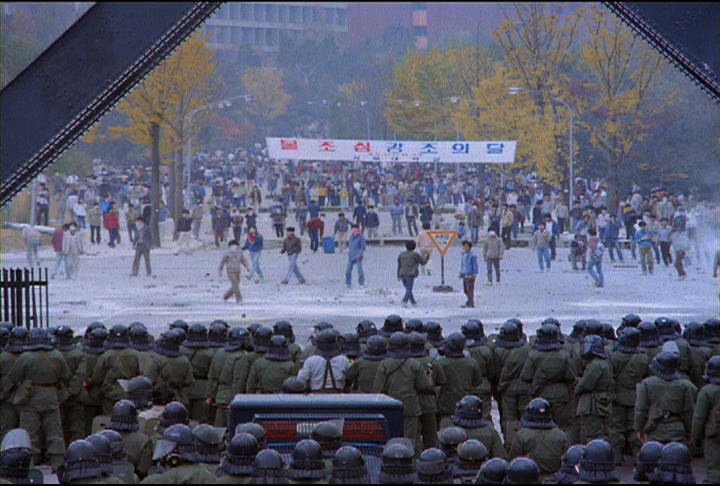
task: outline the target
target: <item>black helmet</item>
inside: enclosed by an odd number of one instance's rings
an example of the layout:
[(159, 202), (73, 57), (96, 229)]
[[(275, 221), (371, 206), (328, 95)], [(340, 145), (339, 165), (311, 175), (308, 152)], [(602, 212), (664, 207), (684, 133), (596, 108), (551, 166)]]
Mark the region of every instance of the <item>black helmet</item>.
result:
[(304, 380), (295, 376), (288, 376), (284, 381), (282, 385), (281, 392), (287, 394), (303, 394), (309, 392), (308, 383)]
[(534, 398), (527, 406), (521, 422), (522, 427), (533, 429), (551, 429), (557, 426), (553, 420), (551, 406), (549, 402), (543, 398)]
[(475, 319), (470, 319), (465, 323), (461, 326), (461, 330), (462, 334), (467, 338), (465, 339), (476, 341), (480, 336), (480, 328), (479, 321)]
[(283, 335), (274, 335), (271, 339), (268, 352), (264, 356), (264, 358), (273, 361), (290, 361), (292, 358), (288, 345), (288, 339)]
[(650, 365), (650, 372), (654, 375), (667, 381), (673, 381), (680, 378), (678, 371), (680, 360), (679, 356), (674, 353), (666, 351), (662, 351), (654, 357)]
[(654, 323), (661, 341), (674, 340), (680, 336), (676, 333), (672, 322), (669, 318), (665, 317), (660, 317), (655, 319)]
[(589, 359), (593, 356), (596, 356), (605, 359), (609, 358), (608, 357), (605, 350), (605, 346), (603, 338), (595, 334), (587, 335), (584, 341), (582, 357), (585, 359)]
[(323, 331), (326, 330), (330, 329), (334, 329), (334, 327), (332, 323), (326, 321), (322, 321), (313, 326), (313, 328), (315, 333), (318, 334)]
[(638, 348), (640, 341), (640, 331), (633, 327), (627, 327), (620, 331), (617, 345), (617, 349), (622, 352), (627, 353), (639, 353)]
[(281, 335), (285, 337), (288, 341), (288, 343), (294, 343), (296, 339), (293, 328), (290, 322), (285, 320), (278, 320), (273, 326), (273, 333), (276, 335)]
[(359, 322), (356, 327), (356, 332), (361, 343), (366, 343), (371, 336), (377, 335), (378, 331), (374, 322), (370, 320), (366, 319)]
[(323, 458), (323, 452), (320, 445), (315, 440), (309, 439), (305, 439), (298, 442), (291, 453), (291, 461), (287, 473), (288, 478), (292, 480), (313, 480), (326, 479), (327, 473), (324, 459)]
[(256, 353), (267, 353), (269, 350), (271, 340), (273, 336), (273, 332), (271, 328), (265, 326), (261, 326), (251, 335), (253, 348)]
[(454, 413), (451, 418), (453, 424), (460, 427), (474, 428), (487, 426), (487, 422), (483, 419), (483, 403), (482, 399), (475, 395), (466, 395), (455, 404)]
[(556, 479), (559, 484), (573, 484), (579, 480), (579, 474), (578, 467), (585, 446), (581, 444), (577, 444), (569, 447), (567, 451), (563, 454), (561, 466), (556, 475)]
[(223, 321), (214, 321), (210, 326), (208, 332), (209, 347), (215, 348), (219, 348), (224, 346), (227, 341), (229, 326)]
[(93, 330), (98, 329), (103, 329), (107, 330), (106, 326), (103, 323), (98, 321), (95, 321), (90, 324), (87, 327), (84, 334), (84, 338), (86, 341), (88, 337)]
[(189, 325), (186, 321), (181, 319), (178, 319), (169, 324), (169, 330), (178, 329), (182, 329), (186, 336), (189, 329)]
[(194, 463), (201, 462), (195, 443), (192, 430), (187, 424), (177, 423), (168, 427), (163, 431), (160, 439), (157, 443), (153, 455), (153, 462), (165, 458), (169, 455), (174, 452), (187, 462)]
[(157, 431), (162, 434), (166, 429), (174, 425), (189, 425), (189, 416), (188, 411), (184, 404), (180, 402), (174, 401), (167, 404), (163, 410), (161, 417), (157, 426)]
[(5, 327), (0, 327), (0, 350), (2, 350), (6, 345), (9, 339), (10, 333), (10, 331)]
[(313, 429), (311, 433), (311, 438), (317, 442), (322, 448), (324, 456), (328, 458), (332, 458), (337, 450), (341, 447), (343, 431), (337, 421), (325, 421), (317, 424)]
[(260, 424), (252, 422), (248, 422), (246, 423), (236, 425), (235, 434), (243, 433), (241, 432), (249, 433), (255, 437), (261, 450), (267, 447), (266, 435), (266, 431)]
[(413, 332), (424, 333), (424, 327), (423, 322), (419, 319), (415, 318), (411, 318), (406, 321), (404, 327), (404, 331), (409, 334)]
[(98, 432), (98, 434), (106, 438), (110, 444), (113, 463), (117, 465), (127, 463), (127, 453), (125, 449), (124, 439), (120, 433), (112, 429), (105, 429)]
[(398, 358), (403, 359), (408, 357), (410, 352), (410, 343), (409, 336), (402, 331), (398, 331), (393, 333), (388, 340), (388, 355), (393, 358)]
[[(243, 349), (247, 349), (251, 340), (250, 334), (246, 329), (236, 325), (235, 327), (231, 328), (227, 336), (225, 344), (223, 346), (226, 351), (233, 352)], [(262, 352), (267, 352), (269, 346), (269, 342), (272, 335), (271, 329), (265, 327), (267, 334), (267, 345)]]
[(130, 344), (129, 333), (127, 326), (120, 324), (116, 324), (110, 328), (105, 344), (105, 349), (119, 349), (128, 348)]
[(488, 456), (488, 451), (486, 447), (481, 441), (474, 439), (468, 439), (459, 445), (453, 473), (453, 477), (475, 477)]
[(87, 437), (85, 440), (91, 444), (95, 450), (95, 454), (101, 469), (104, 474), (113, 474), (113, 469), (112, 448), (108, 439), (100, 434), (94, 434)]
[(316, 338), (316, 345), (315, 354), (330, 359), (339, 355), (341, 351), (341, 344), (338, 339), (339, 334), (337, 330), (333, 329), (326, 329), (319, 333)]
[(66, 352), (71, 351), (77, 347), (77, 346), (74, 340), (74, 331), (70, 326), (66, 325), (62, 325), (56, 330), (55, 339), (55, 346), (59, 351)]
[(373, 361), (380, 361), (386, 357), (387, 347), (386, 339), (379, 335), (373, 335), (368, 338), (363, 358)]
[(0, 322), (0, 328), (8, 330), (8, 332), (12, 330), (15, 326), (16, 327), (14, 323), (9, 321), (2, 321), (4, 322)]
[(424, 328), (427, 340), (436, 348), (441, 348), (444, 342), (443, 331), (442, 327), (439, 322), (433, 321), (426, 321)]
[(252, 337), (259, 328), (262, 327), (262, 324), (258, 322), (253, 322), (247, 326), (247, 329), (251, 336)]
[(649, 441), (644, 444), (638, 453), (637, 462), (633, 475), (634, 480), (641, 482), (647, 482), (651, 479), (647, 476), (654, 471), (660, 460), (664, 446), (662, 443), (655, 441)]
[(233, 437), (229, 444), (220, 467), (223, 472), (233, 476), (239, 476), (241, 475), (248, 476), (252, 474), (252, 464), (257, 454), (261, 449), (254, 435), (246, 432), (240, 432)]
[(55, 349), (52, 344), (50, 336), (45, 328), (32, 328), (30, 332), (24, 348), (25, 351), (45, 350), (47, 351)]
[(624, 329), (628, 327), (637, 328), (642, 321), (639, 315), (633, 314), (627, 314), (622, 318), (621, 322), (620, 329)]
[(85, 340), (84, 349), (85, 352), (98, 355), (103, 353), (105, 350), (105, 343), (109, 333), (104, 327), (97, 327), (91, 331)]
[(208, 424), (201, 424), (192, 429), (195, 446), (201, 462), (205, 463), (218, 464), (221, 462), (221, 449), (223, 445), (223, 438), (225, 434), (226, 428), (222, 427), (215, 427)]
[(708, 383), (713, 384), (720, 384), (720, 355), (717, 355), (710, 357), (708, 361), (706, 362), (705, 373), (703, 377)]
[(527, 457), (517, 457), (509, 463), (507, 470), (505, 481), (505, 484), (540, 484), (540, 471), (535, 461)]
[(26, 429), (20, 428), (14, 428), (16, 429), (9, 430), (2, 439), (2, 442), (0, 448), (0, 455), (4, 454), (11, 451), (22, 450), (29, 452), (32, 450), (32, 445), (30, 435)]
[(501, 348), (515, 348), (520, 347), (524, 344), (521, 331), (516, 322), (508, 320), (501, 326), (495, 345)]
[(162, 332), (155, 344), (155, 350), (157, 353), (167, 357), (179, 357), (181, 353), (179, 348), (183, 340), (183, 338), (177, 330), (168, 330), (170, 331)]
[(115, 404), (112, 409), (109, 428), (119, 431), (135, 431), (139, 430), (137, 407), (135, 405), (132, 401), (126, 399), (122, 399)]
[(458, 332), (454, 332), (445, 338), (442, 350), (444, 356), (449, 357), (463, 357), (464, 355), (463, 351), (465, 350), (466, 344), (466, 337), (462, 333)]
[(607, 441), (600, 439), (596, 439), (589, 442), (583, 450), (579, 464), (579, 475), (580, 481), (594, 483), (615, 481), (619, 480), (618, 476), (615, 471), (614, 456), (612, 447)]
[(438, 433), (438, 440), (441, 450), (447, 455), (448, 459), (453, 459), (457, 454), (457, 449), (458, 445), (468, 439), (466, 431), (462, 428), (457, 426), (449, 426), (441, 429)]
[(535, 349), (542, 351), (547, 351), (560, 349), (562, 346), (560, 339), (559, 327), (552, 324), (544, 324), (536, 331)]
[(263, 482), (267, 484), (273, 483), (278, 484), (287, 483), (287, 474), (282, 457), (279, 452), (273, 449), (262, 449), (256, 456), (252, 465), (252, 476), (255, 484)]
[(692, 346), (697, 347), (701, 347), (708, 346), (706, 339), (705, 333), (705, 329), (703, 325), (697, 322), (689, 322), (685, 327), (683, 334), (683, 338)]
[(379, 484), (411, 484), (416, 482), (417, 478), (414, 457), (414, 447), (412, 441), (403, 437), (390, 439), (383, 448), (382, 461), (380, 469)]
[(452, 484), (453, 470), (444, 452), (437, 448), (428, 448), (423, 451), (417, 461), (416, 465), (418, 480), (419, 484)]
[(507, 461), (501, 458), (492, 458), (485, 462), (481, 467), (475, 480), (475, 484), (500, 484), (504, 483), (507, 473), (508, 465)]
[(362, 356), (363, 354), (359, 340), (359, 339), (356, 333), (345, 333), (339, 337), (341, 344), (342, 350), (342, 354), (351, 359), (355, 359)]
[(601, 336), (607, 341), (615, 341), (616, 339), (616, 335), (614, 327), (609, 323), (602, 323), (601, 326), (602, 332)]
[(403, 320), (399, 315), (395, 314), (391, 314), (386, 317), (383, 326), (379, 331), (380, 335), (386, 337), (390, 337), (393, 333), (398, 332), (403, 332)]
[(654, 323), (645, 321), (638, 324), (638, 329), (640, 332), (640, 342), (639, 347), (646, 348), (650, 348), (660, 346), (662, 343), (659, 337), (658, 331)]
[(145, 325), (140, 322), (134, 322), (129, 327), (129, 331), (131, 347), (139, 351), (145, 351), (152, 348), (150, 341), (149, 333)]
[(127, 399), (133, 402), (137, 409), (142, 409), (140, 410), (151, 408), (153, 404), (152, 401), (153, 383), (150, 379), (144, 376), (138, 376), (128, 380), (127, 391)]
[(587, 326), (587, 320), (578, 320), (574, 324), (570, 334), (567, 339), (567, 342), (571, 343), (575, 343), (582, 342), (586, 334)]
[(712, 318), (707, 320), (702, 324), (705, 329), (705, 334), (708, 344), (712, 344), (711, 345), (720, 343), (720, 318)]
[(0, 455), (0, 478), (12, 484), (31, 484), (29, 477), (32, 458), (32, 454), (30, 450), (15, 449), (10, 451), (4, 452)]
[(184, 347), (193, 348), (205, 348), (209, 347), (209, 333), (207, 327), (200, 323), (195, 323), (190, 326), (187, 332), (186, 338), (183, 344)]
[(359, 449), (353, 446), (344, 446), (337, 450), (332, 461), (331, 484), (370, 484), (370, 479), (365, 459)]
[(15, 354), (19, 354), (23, 352), (29, 335), (27, 328), (21, 326), (17, 326), (11, 330), (6, 347), (2, 351)]
[(691, 484), (696, 484), (696, 482), (691, 465), (691, 455), (689, 449), (685, 444), (677, 442), (670, 442), (663, 447), (660, 459), (654, 472), (648, 475), (652, 483)]
[(604, 332), (603, 329), (603, 324), (599, 320), (595, 319), (588, 319), (586, 326), (586, 336), (593, 335), (593, 334), (602, 337)]
[(92, 444), (85, 440), (76, 440), (69, 445), (65, 453), (65, 459), (61, 481), (63, 483), (69, 483), (74, 480), (85, 479), (100, 478), (102, 474), (102, 470), (96, 456), (95, 450)]
[(428, 351), (426, 347), (427, 341), (425, 337), (421, 333), (413, 331), (414, 332), (409, 333), (409, 338), (410, 356), (415, 357), (421, 358), (428, 355)]

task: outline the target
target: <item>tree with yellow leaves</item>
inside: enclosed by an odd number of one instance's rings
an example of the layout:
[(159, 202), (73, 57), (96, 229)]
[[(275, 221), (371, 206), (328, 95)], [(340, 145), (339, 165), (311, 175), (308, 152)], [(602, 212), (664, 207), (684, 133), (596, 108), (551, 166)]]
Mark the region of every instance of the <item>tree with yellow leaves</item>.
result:
[[(126, 137), (133, 143), (149, 147), (152, 153), (158, 153), (158, 160), (152, 159), (153, 166), (158, 165), (158, 179), (153, 178), (151, 187), (159, 192), (152, 194), (153, 218), (152, 225), (154, 235), (159, 237), (154, 244), (160, 245), (157, 217), (160, 196), (159, 167), (161, 157), (170, 155), (170, 205), (173, 209), (173, 219), (177, 222), (183, 208), (182, 192), (183, 186), (183, 143), (187, 136), (185, 118), (194, 109), (206, 103), (214, 92), (213, 75), (215, 67), (214, 55), (201, 31), (188, 38), (167, 60), (162, 63), (119, 104), (117, 110), (128, 117), (128, 125), (109, 127), (114, 137)], [(194, 130), (201, 124), (195, 123)], [(156, 140), (153, 133), (159, 133)]]
[(248, 112), (255, 116), (260, 122), (261, 137), (271, 136), (271, 122), (287, 112), (287, 107), (292, 97), (285, 92), (282, 79), (284, 73), (282, 69), (275, 69), (251, 67), (240, 74), (240, 80), (244, 86), (247, 93), (252, 100), (247, 107)]

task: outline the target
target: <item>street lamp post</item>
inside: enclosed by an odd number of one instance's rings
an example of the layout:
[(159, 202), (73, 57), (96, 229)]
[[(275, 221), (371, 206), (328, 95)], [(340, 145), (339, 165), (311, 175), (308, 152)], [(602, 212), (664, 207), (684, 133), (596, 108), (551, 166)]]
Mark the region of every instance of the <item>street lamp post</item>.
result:
[[(569, 197), (568, 206), (572, 208), (574, 197), (574, 185), (573, 162), (573, 111), (571, 107), (568, 103), (561, 99), (551, 95), (549, 95), (551, 99), (563, 105), (568, 110), (570, 118), (569, 135)], [(523, 92), (532, 92), (543, 93), (537, 90), (532, 90), (520, 87), (508, 87), (508, 92), (512, 95)]]
[(190, 111), (185, 117), (184, 121), (188, 128), (187, 153), (185, 157), (185, 176), (189, 187), (191, 180), (192, 150), (192, 119), (195, 114), (203, 110), (214, 107), (223, 108), (221, 107), (231, 106), (231, 102), (241, 98), (248, 102), (250, 95), (245, 94), (224, 99), (203, 105)]
[(363, 107), (367, 102), (361, 100), (360, 105), (356, 105), (348, 102), (338, 102), (337, 105), (338, 107), (347, 106), (360, 110), (365, 113), (366, 119), (366, 129), (367, 139), (369, 142), (371, 133), (370, 126), (370, 115), (368, 111)]

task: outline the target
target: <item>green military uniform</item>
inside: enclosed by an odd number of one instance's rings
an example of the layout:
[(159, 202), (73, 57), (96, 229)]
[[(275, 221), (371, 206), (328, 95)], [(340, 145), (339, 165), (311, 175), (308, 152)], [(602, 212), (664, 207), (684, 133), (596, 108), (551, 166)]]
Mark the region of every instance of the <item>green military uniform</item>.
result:
[[(434, 391), (434, 384), (421, 362), (413, 358), (390, 357), (383, 360), (378, 367), (373, 389), (373, 393), (383, 393), (402, 402), (404, 417), (404, 436), (410, 439), (414, 445), (420, 443), (418, 436), (418, 421), (422, 412), (419, 399), (419, 393)], [(416, 456), (423, 452), (416, 447)]]
[[(416, 448), (420, 447), (423, 450), (430, 448), (436, 447), (437, 443), (438, 422), (437, 421), (437, 401), (435, 389), (431, 391), (426, 391), (418, 392), (418, 398), (421, 410), (421, 414), (419, 418), (419, 431), (420, 443), (416, 444)], [(447, 382), (447, 378), (443, 367), (433, 365), (438, 361), (428, 355), (415, 358), (420, 361), (425, 368), (432, 368), (431, 377), (433, 381), (434, 387), (443, 387)]]
[(0, 437), (4, 437), (6, 433), (15, 428), (18, 428), (20, 423), (20, 409), (17, 405), (13, 404), (13, 398), (15, 394), (16, 384), (9, 380), (8, 376), (11, 369), (17, 360), (21, 355), (21, 353), (8, 352), (7, 349), (0, 354)]
[(697, 389), (689, 380), (678, 378), (669, 381), (657, 376), (649, 376), (638, 385), (635, 406), (634, 425), (636, 431), (643, 433), (648, 441), (656, 441), (665, 444), (671, 442), (687, 442), (691, 431)]
[(454, 412), (455, 404), (465, 396), (474, 392), (481, 384), (484, 380), (477, 362), (474, 358), (463, 356), (448, 356), (446, 355), (437, 360), (434, 368), (442, 368), (446, 378), (445, 383), (440, 386), (437, 402), (437, 413), (440, 418), (439, 426), (442, 428), (452, 425), (451, 417)]
[(492, 424), (489, 423), (482, 427), (466, 427), (458, 425), (466, 432), (468, 439), (474, 439), (483, 443), (488, 451), (488, 458), (496, 458), (507, 459), (507, 452), (500, 436), (497, 430)]
[(488, 421), (492, 420), (491, 414), (492, 408), (493, 385), (492, 380), (496, 374), (494, 364), (492, 348), (484, 344), (474, 344), (467, 347), (470, 357), (476, 360), (483, 381), (476, 388), (473, 393), (483, 400), (483, 417)]
[(613, 378), (614, 384), (612, 414), (609, 420), (609, 442), (613, 447), (616, 464), (623, 464), (623, 455), (626, 451), (635, 457), (642, 446), (637, 436), (634, 426), (634, 421), (636, 390), (638, 384), (647, 377), (649, 370), (649, 360), (646, 354), (639, 352), (627, 352), (616, 350), (609, 355), (614, 374)]
[(530, 397), (542, 397), (550, 403), (553, 419), (557, 426), (564, 431), (569, 428), (573, 420), (572, 395), (571, 387), (575, 381), (578, 371), (574, 369), (570, 354), (562, 349), (545, 350), (531, 349), (528, 354), (520, 376), (521, 380), (529, 385)]
[(582, 376), (576, 386), (574, 393), (577, 398), (576, 416), (581, 420), (581, 442), (586, 443), (594, 439), (602, 439), (607, 440), (609, 418), (612, 413), (612, 400), (611, 393), (613, 386), (613, 372), (611, 363), (606, 359), (594, 355), (585, 368)]
[(208, 375), (208, 386), (207, 395), (217, 409), (214, 425), (218, 427), (227, 427), (229, 423), (229, 406), (236, 394), (245, 392), (249, 370), (248, 359), (248, 353), (239, 348), (233, 351), (229, 351), (223, 348), (218, 350), (213, 358)]
[[(61, 419), (63, 424), (63, 428), (65, 443), (69, 444), (74, 441), (82, 439), (87, 436), (85, 432), (86, 423), (85, 410), (83, 399), (86, 393), (84, 386), (87, 375), (87, 358), (85, 353), (78, 347), (74, 347), (69, 351), (60, 350), (67, 363), (70, 370), (71, 376), (68, 386), (69, 398), (61, 406)], [(92, 417), (88, 417), (89, 421), (92, 421)]]
[(127, 484), (116, 476), (106, 474), (102, 474), (101, 476), (93, 478), (77, 479), (62, 483), (65, 484), (73, 484), (77, 485), (88, 484)]
[(176, 356), (169, 356), (157, 354), (149, 363), (144, 375), (152, 381), (155, 387), (166, 385), (175, 392), (176, 400), (189, 408), (189, 392), (194, 383), (193, 371), (192, 366), (188, 358), (184, 355)]
[(142, 433), (137, 431), (118, 431), (123, 438), (124, 443), (124, 447), (127, 452), (127, 460), (133, 467), (138, 477), (145, 478), (153, 465), (152, 460), (153, 451), (151, 442), (149, 437)]
[(82, 393), (82, 400), (84, 407), (84, 417), (86, 417), (84, 428), (85, 437), (93, 433), (92, 428), (93, 418), (103, 414), (102, 401), (102, 393), (100, 384), (92, 382), (92, 376), (98, 360), (103, 351), (92, 349), (88, 350), (86, 346), (84, 348), (86, 370), (85, 371), (85, 381), (86, 393)]
[(715, 383), (706, 384), (700, 391), (698, 395), (692, 422), (692, 443), (703, 443), (706, 474), (705, 481), (711, 483), (720, 483), (720, 379), (714, 378)]
[(529, 401), (529, 387), (527, 383), (523, 382), (520, 378), (530, 347), (528, 343), (512, 348), (504, 348), (496, 345), (494, 356), (498, 377), (498, 385), (497, 390), (501, 397), (501, 407), (502, 411), (501, 420), (502, 429), (504, 434), (506, 449), (511, 446), (514, 434), (520, 427), (520, 420)]
[(693, 345), (691, 344), (689, 352), (689, 369), (688, 376), (691, 382), (699, 389), (705, 384), (703, 377), (705, 366), (712, 355), (713, 357), (712, 348), (706, 345)]
[(522, 456), (526, 456), (534, 460), (540, 469), (541, 474), (545, 475), (554, 474), (559, 470), (562, 464), (562, 456), (566, 452), (570, 445), (568, 438), (566, 433), (557, 427), (549, 429), (540, 429), (523, 427), (518, 431), (513, 440), (508, 456), (508, 461), (511, 461), (517, 457)]
[(215, 477), (204, 467), (200, 464), (195, 464), (185, 463), (157, 474), (151, 474), (139, 484), (216, 484)]
[(248, 394), (263, 393), (267, 394), (274, 393), (279, 393), (282, 389), (283, 382), (290, 376), (296, 376), (299, 370), (299, 364), (291, 360), (283, 361), (270, 360), (265, 357), (261, 357), (254, 362), (250, 369), (246, 389)]
[(150, 364), (156, 356), (156, 352), (152, 349), (148, 349), (144, 350), (135, 350), (138, 354), (139, 370), (139, 375), (144, 375)]
[[(20, 427), (28, 431), (31, 438), (33, 464), (43, 464), (43, 453), (47, 453), (51, 466), (58, 466), (64, 462), (65, 447), (60, 412), (61, 398), (59, 394), (71, 377), (70, 370), (61, 353), (48, 344), (29, 345), (26, 350), (15, 362), (8, 375), (10, 382), (21, 385), (28, 379), (32, 384), (27, 401), (21, 405), (20, 420)], [(32, 333), (29, 344), (33, 341)], [(33, 329), (34, 332), (41, 329)]]
[(192, 386), (188, 389), (187, 394), (189, 402), (188, 410), (191, 419), (198, 421), (200, 423), (207, 423), (209, 415), (207, 400), (207, 379), (215, 350), (208, 347), (201, 347), (203, 348), (181, 346), (180, 351), (187, 357), (191, 364), (194, 381)]
[(110, 415), (114, 404), (125, 397), (125, 392), (117, 380), (122, 379), (127, 380), (140, 375), (140, 371), (139, 356), (136, 350), (128, 348), (114, 348), (106, 351), (99, 357), (93, 371), (91, 383), (100, 386), (102, 395), (102, 401), (103, 415)]
[(351, 386), (353, 391), (364, 393), (372, 393), (372, 388), (374, 383), (376, 372), (381, 361), (379, 360), (371, 360), (361, 357), (354, 361), (346, 373), (345, 377), (347, 385)]

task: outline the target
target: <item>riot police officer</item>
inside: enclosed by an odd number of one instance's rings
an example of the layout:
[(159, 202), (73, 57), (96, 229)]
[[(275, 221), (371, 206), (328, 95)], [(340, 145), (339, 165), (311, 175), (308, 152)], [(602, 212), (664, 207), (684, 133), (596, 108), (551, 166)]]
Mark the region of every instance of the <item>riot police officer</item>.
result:
[(145, 477), (152, 466), (152, 458), (153, 450), (150, 438), (139, 430), (138, 415), (135, 405), (131, 400), (122, 399), (113, 407), (108, 428), (119, 433), (124, 441), (124, 448), (127, 452), (128, 461), (133, 467), (135, 472), (141, 479)]
[(296, 337), (292, 326), (290, 322), (285, 320), (278, 320), (273, 326), (273, 335), (281, 335), (286, 338), (292, 361), (296, 363), (300, 362), (300, 357), (302, 353), (302, 349), (296, 342)]
[(377, 369), (381, 361), (386, 357), (387, 348), (386, 339), (379, 335), (373, 335), (368, 338), (363, 355), (354, 361), (346, 373), (346, 388), (363, 393), (372, 393), (372, 389)]
[(474, 395), (467, 395), (456, 403), (454, 413), (451, 419), (454, 426), (461, 427), (466, 433), (468, 438), (479, 440), (485, 445), (491, 458), (498, 457), (505, 459), (507, 454), (499, 434), (495, 428), (483, 418), (483, 413), (484, 407), (480, 398)]
[(612, 414), (612, 404), (613, 374), (612, 366), (607, 356), (602, 337), (593, 334), (585, 337), (583, 355), (586, 365), (582, 376), (575, 387), (574, 394), (578, 398), (576, 414), (581, 423), (581, 436), (586, 440), (607, 437), (609, 418)]
[(445, 375), (445, 383), (441, 385), (437, 401), (437, 413), (440, 419), (439, 427), (444, 427), (452, 424), (451, 417), (455, 408), (455, 404), (465, 396), (472, 393), (483, 381), (477, 361), (470, 357), (465, 355), (466, 337), (461, 333), (455, 332), (446, 337), (442, 348), (442, 357), (436, 361), (436, 367), (442, 368)]
[(301, 483), (309, 482), (318, 483), (326, 483), (330, 477), (327, 470), (321, 447), (315, 440), (309, 439), (303, 439), (296, 444), (291, 454), (291, 460), (287, 472), (288, 479), (294, 482)]
[(250, 369), (246, 388), (248, 394), (263, 393), (276, 393), (281, 391), (283, 382), (290, 376), (295, 376), (298, 371), (298, 364), (293, 361), (288, 342), (285, 336), (277, 334), (273, 336), (270, 342), (269, 351), (253, 363)]
[(14, 403), (14, 398), (18, 384), (9, 380), (8, 375), (11, 369), (24, 350), (29, 332), (25, 327), (18, 326), (13, 328), (9, 335), (7, 344), (0, 355), (0, 436), (3, 436), (9, 431), (19, 426), (20, 422), (20, 408)]
[(215, 484), (215, 477), (201, 464), (193, 438), (192, 431), (189, 426), (182, 424), (176, 424), (164, 430), (161, 440), (157, 444), (152, 458), (159, 463), (158, 472), (149, 474), (140, 484)]
[(125, 397), (125, 392), (117, 380), (127, 380), (140, 375), (140, 362), (138, 352), (130, 347), (129, 332), (128, 328), (121, 324), (115, 324), (109, 331), (105, 344), (106, 351), (97, 359), (91, 379), (91, 383), (101, 387), (103, 414), (110, 415), (113, 405)]
[(696, 446), (703, 445), (704, 451), (706, 474), (706, 481), (720, 483), (720, 411), (720, 363), (720, 355), (715, 355), (709, 359), (706, 366), (705, 377), (707, 384), (699, 391), (694, 412), (692, 426), (692, 443)]
[(252, 465), (258, 452), (261, 450), (256, 439), (252, 434), (242, 432), (237, 434), (231, 439), (218, 470), (216, 473), (217, 483), (222, 484), (248, 484), (252, 476)]
[[(226, 427), (229, 422), (229, 405), (236, 394), (244, 392), (249, 371), (249, 357), (244, 348), (248, 345), (249, 333), (245, 328), (235, 327), (231, 329), (228, 341), (223, 348), (218, 350), (213, 358), (208, 376), (208, 403), (216, 409), (214, 421), (216, 427)], [(210, 419), (214, 419), (211, 412)]]
[(85, 353), (79, 348), (74, 340), (74, 331), (69, 325), (62, 325), (57, 330), (55, 336), (55, 348), (60, 351), (69, 367), (71, 376), (67, 386), (69, 398), (61, 404), (61, 417), (65, 442), (67, 444), (85, 437), (85, 423), (84, 408), (82, 400), (87, 372), (86, 365), (87, 359)]
[(182, 344), (180, 348), (181, 353), (187, 357), (191, 364), (194, 381), (192, 386), (188, 391), (189, 406), (188, 407), (190, 418), (200, 423), (207, 423), (209, 415), (209, 407), (206, 400), (207, 385), (208, 375), (214, 354), (214, 350), (210, 347), (208, 337), (208, 331), (207, 326), (197, 323), (190, 326), (185, 340)]
[(426, 448), (419, 457), (416, 464), (418, 484), (453, 484), (453, 467), (448, 460), (444, 452), (436, 448)]
[(332, 462), (332, 471), (330, 477), (330, 484), (370, 484), (370, 478), (366, 462), (364, 456), (356, 447), (350, 446), (344, 446), (337, 450)]
[(171, 330), (163, 333), (155, 344), (156, 357), (150, 361), (144, 375), (153, 382), (155, 389), (166, 389), (173, 394), (174, 400), (179, 401), (188, 407), (189, 403), (188, 393), (194, 384), (193, 369), (188, 357), (180, 353), (180, 346), (184, 339), (177, 330)]

